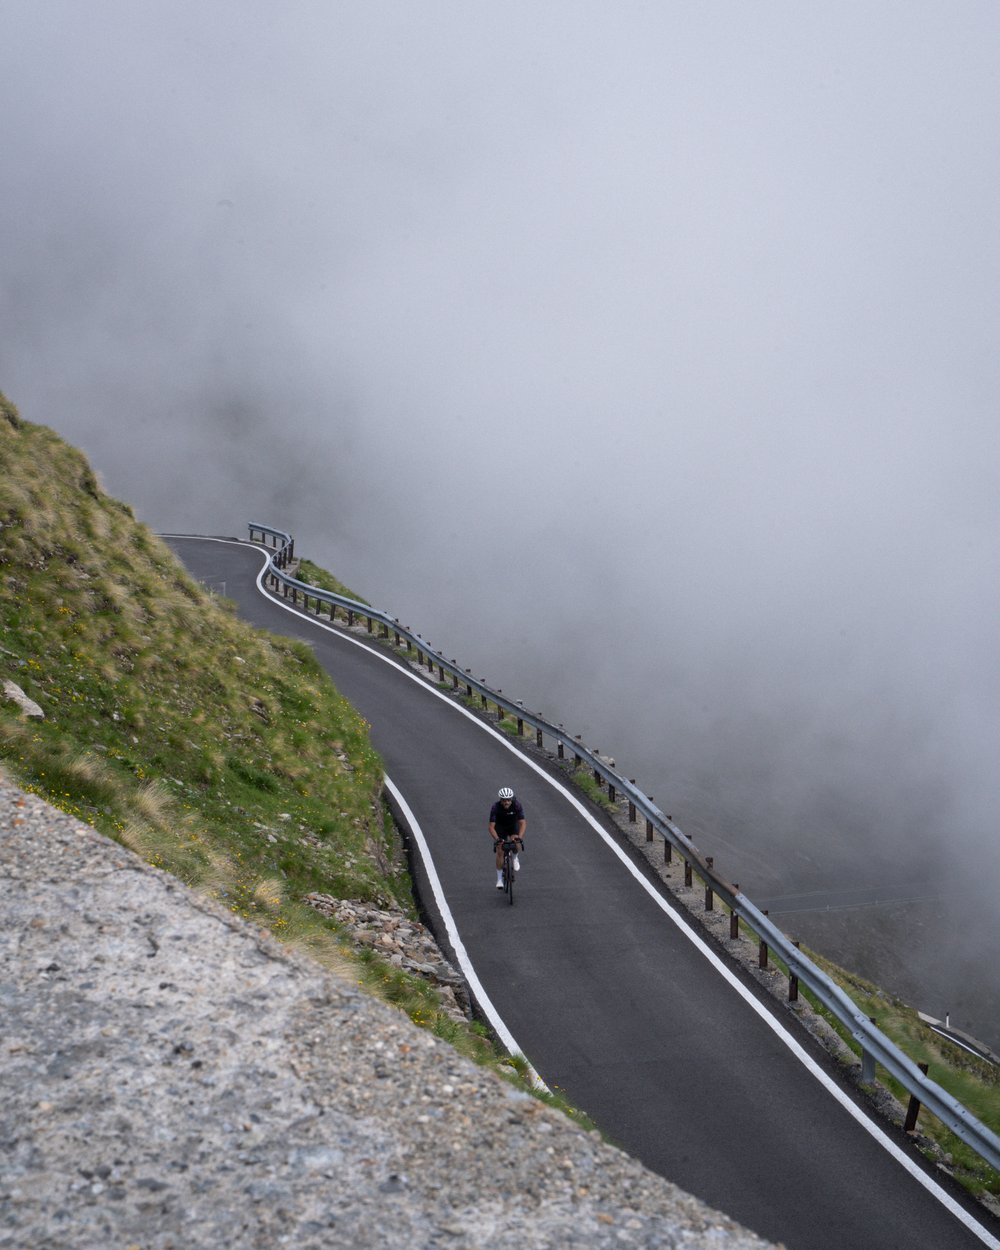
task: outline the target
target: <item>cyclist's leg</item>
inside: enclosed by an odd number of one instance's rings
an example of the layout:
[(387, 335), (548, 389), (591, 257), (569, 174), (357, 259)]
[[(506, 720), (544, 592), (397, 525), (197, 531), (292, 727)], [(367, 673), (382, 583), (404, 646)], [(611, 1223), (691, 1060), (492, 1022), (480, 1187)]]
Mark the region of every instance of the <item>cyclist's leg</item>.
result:
[(493, 840), (494, 857), (497, 876), (496, 881), (496, 886), (499, 890), (503, 888), (503, 859), (502, 838)]

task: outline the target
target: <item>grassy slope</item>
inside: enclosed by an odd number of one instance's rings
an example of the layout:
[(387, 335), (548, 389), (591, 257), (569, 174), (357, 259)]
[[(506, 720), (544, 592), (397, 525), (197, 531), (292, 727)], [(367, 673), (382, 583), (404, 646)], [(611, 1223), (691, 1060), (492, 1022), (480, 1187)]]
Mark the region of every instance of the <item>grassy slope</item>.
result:
[(379, 799), (382, 770), (362, 719), (333, 689), (305, 647), (250, 630), (230, 609), (189, 578), (166, 547), (134, 519), (129, 509), (101, 492), (84, 458), (46, 429), (19, 421), (6, 400), (0, 423), (0, 575), (4, 589), (0, 618), (3, 670), (44, 708), (45, 722), (24, 722), (11, 703), (0, 704), (0, 749), (13, 772), (40, 793), (161, 864), (192, 885), (212, 884), (244, 910), (258, 910), (253, 898), (262, 880), (272, 883), (267, 893), (299, 894), (319, 888), (374, 901), (407, 898), (408, 883), (385, 828)]
[(348, 588), (329, 572), (307, 559), (300, 559), (298, 570), (295, 575), (298, 580), (345, 597), (354, 599), (367, 605), (367, 601)]

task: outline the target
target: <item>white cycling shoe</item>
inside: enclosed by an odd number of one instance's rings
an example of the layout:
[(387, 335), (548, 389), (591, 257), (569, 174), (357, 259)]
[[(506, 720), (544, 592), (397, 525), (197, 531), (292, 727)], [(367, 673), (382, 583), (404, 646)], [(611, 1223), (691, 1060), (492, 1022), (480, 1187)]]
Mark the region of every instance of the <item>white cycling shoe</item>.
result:
[(520, 869), (519, 858), (515, 855), (513, 863), (515, 871), (519, 871)]

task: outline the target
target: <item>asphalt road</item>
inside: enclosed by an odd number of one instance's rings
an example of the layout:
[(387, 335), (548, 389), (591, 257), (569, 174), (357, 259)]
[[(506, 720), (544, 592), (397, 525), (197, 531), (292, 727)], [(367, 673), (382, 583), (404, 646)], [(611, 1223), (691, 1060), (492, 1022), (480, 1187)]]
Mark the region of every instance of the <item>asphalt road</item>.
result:
[[(522, 1049), (544, 1080), (585, 1110), (613, 1140), (652, 1169), (789, 1250), (902, 1250), (1000, 1246), (997, 1223), (979, 1235), (920, 1184), (830, 1094), (650, 898), (571, 804), (519, 754), (472, 722), (398, 663), (388, 661), (262, 596), (256, 586), (261, 549), (196, 539), (169, 540), (194, 576), (226, 593), (253, 624), (307, 641), (340, 690), (371, 723), (373, 742), (424, 831), (453, 916), (482, 983)], [(486, 826), (490, 804), (500, 784), (512, 784), (525, 807), (529, 827), (513, 908), (497, 890)], [(825, 1054), (802, 1032), (795, 1037), (821, 1066), (831, 1068)], [(882, 1127), (919, 1167), (927, 1171), (905, 1137)], [(953, 1200), (983, 1224), (980, 1210), (949, 1190)], [(752, 995), (772, 1009), (754, 982), (741, 976)]]

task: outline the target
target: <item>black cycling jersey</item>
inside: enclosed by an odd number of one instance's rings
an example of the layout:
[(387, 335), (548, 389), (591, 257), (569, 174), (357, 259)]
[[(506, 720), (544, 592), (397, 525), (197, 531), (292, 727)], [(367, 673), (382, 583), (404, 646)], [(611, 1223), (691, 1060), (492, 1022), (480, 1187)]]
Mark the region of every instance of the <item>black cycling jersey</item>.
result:
[(490, 822), (500, 837), (509, 837), (517, 833), (519, 822), (525, 819), (524, 812), (519, 800), (515, 797), (509, 808), (505, 808), (500, 800), (493, 803), (490, 814)]

